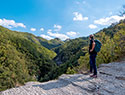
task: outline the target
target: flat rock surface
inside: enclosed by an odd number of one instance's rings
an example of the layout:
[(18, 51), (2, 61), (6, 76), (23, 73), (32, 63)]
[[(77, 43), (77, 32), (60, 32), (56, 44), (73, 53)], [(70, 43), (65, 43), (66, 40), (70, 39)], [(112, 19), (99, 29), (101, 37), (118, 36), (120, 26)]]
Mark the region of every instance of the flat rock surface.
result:
[(17, 88), (13, 88), (6, 90), (2, 92), (0, 92), (0, 95), (125, 95), (125, 61), (121, 61), (123, 62), (117, 62), (106, 64), (101, 64), (98, 70), (98, 78), (93, 78), (89, 77), (89, 75), (78, 74), (70, 75), (65, 75), (60, 76), (58, 80), (54, 80), (42, 83), (38, 82), (28, 82), (23, 86), (21, 86)]

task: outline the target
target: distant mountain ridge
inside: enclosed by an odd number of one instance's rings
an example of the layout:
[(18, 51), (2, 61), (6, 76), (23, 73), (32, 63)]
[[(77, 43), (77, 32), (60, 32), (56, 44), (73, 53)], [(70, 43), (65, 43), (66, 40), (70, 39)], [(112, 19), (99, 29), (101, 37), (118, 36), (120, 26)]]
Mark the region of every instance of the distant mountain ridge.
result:
[(40, 37), (37, 37), (38, 41), (39, 39), (40, 44), (49, 49), (53, 49), (54, 48), (62, 45), (63, 44), (65, 43), (58, 38), (53, 39), (51, 40), (47, 40)]

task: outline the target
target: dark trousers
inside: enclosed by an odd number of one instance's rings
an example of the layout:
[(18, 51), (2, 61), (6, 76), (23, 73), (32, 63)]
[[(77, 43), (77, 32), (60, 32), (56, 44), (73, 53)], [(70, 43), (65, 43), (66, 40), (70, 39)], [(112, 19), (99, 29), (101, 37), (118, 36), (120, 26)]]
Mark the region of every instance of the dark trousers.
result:
[(97, 75), (97, 71), (96, 62), (96, 58), (97, 54), (90, 54), (90, 71), (91, 73), (94, 69), (94, 75)]

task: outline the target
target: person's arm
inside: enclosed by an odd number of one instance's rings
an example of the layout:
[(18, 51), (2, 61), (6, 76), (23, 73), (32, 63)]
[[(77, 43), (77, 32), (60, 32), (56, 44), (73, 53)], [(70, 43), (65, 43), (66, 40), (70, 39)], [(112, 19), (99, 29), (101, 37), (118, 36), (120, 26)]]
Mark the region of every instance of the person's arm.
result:
[(93, 42), (92, 47), (93, 48), (89, 51), (92, 52), (94, 50), (95, 46), (95, 42)]

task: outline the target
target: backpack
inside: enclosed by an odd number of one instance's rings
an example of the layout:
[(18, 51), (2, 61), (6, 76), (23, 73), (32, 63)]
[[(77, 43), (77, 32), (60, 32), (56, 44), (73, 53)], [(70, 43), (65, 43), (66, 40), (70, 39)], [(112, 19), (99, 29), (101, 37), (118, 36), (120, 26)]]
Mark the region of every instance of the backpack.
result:
[(101, 43), (99, 40), (94, 40), (95, 44), (94, 52), (95, 50), (95, 52), (99, 52), (101, 49), (102, 44)]

